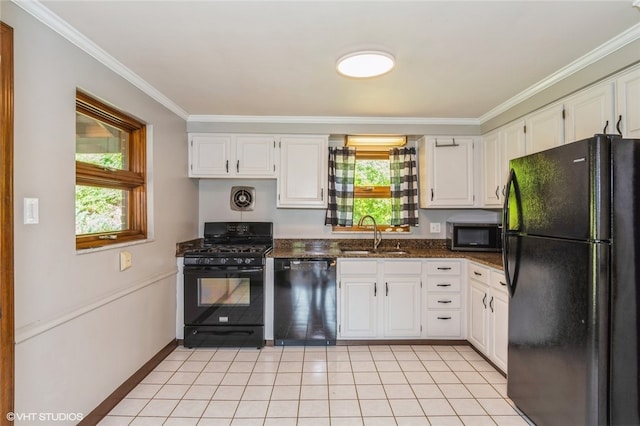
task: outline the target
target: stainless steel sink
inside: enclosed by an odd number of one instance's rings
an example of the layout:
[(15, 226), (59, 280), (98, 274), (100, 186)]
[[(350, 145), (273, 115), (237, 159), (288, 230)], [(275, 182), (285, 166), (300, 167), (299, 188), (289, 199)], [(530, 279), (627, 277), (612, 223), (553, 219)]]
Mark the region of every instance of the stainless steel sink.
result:
[(385, 255), (403, 255), (408, 253), (402, 250), (391, 249), (385, 250), (386, 249), (380, 250), (372, 250), (352, 249), (354, 250), (346, 249), (342, 249), (341, 252), (346, 255), (368, 255), (372, 254)]
[(401, 250), (379, 250), (375, 253), (394, 255), (403, 255), (408, 253), (408, 252)]
[(370, 250), (342, 250), (340, 251), (344, 254), (351, 255), (364, 255), (376, 253), (374, 251)]

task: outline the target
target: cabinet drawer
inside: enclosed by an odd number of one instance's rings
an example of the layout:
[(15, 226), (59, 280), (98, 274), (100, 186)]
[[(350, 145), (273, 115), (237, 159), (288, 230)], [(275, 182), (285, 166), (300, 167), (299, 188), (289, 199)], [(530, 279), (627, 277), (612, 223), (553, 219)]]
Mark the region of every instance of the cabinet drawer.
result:
[(456, 275), (460, 274), (461, 270), (460, 265), (460, 261), (431, 261), (427, 263), (427, 273), (430, 275), (440, 275), (444, 274), (449, 275)]
[(427, 288), (429, 292), (460, 292), (461, 288), (461, 280), (460, 276), (443, 276), (441, 277), (428, 277), (427, 282)]
[(407, 261), (385, 260), (384, 263), (384, 270), (385, 274), (402, 275), (420, 275), (422, 270), (422, 261)]
[(370, 275), (377, 275), (377, 267), (378, 263), (377, 260), (339, 260), (339, 268), (340, 274), (347, 274)]
[(461, 333), (461, 316), (460, 311), (436, 311), (428, 313), (427, 324), (428, 337), (460, 337)]
[(491, 270), (490, 279), (490, 283), (491, 287), (497, 290), (502, 292), (507, 293), (507, 286), (504, 274), (505, 273), (494, 270)]
[(469, 262), (468, 267), (468, 278), (481, 282), (489, 286), (490, 274), (490, 269), (487, 267), (481, 266), (477, 264)]
[(440, 294), (429, 294), (427, 298), (427, 305), (428, 309), (459, 309), (461, 305), (461, 298), (460, 294), (450, 293), (444, 293)]

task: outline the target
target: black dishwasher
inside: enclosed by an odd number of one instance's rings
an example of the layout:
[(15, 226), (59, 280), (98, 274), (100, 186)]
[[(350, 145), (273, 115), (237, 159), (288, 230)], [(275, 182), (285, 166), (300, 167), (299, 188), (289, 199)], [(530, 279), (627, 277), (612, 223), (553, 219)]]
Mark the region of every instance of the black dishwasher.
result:
[(337, 318), (336, 305), (336, 259), (330, 258), (295, 259), (285, 259), (275, 258), (274, 263), (274, 335), (275, 345), (335, 345), (336, 341)]

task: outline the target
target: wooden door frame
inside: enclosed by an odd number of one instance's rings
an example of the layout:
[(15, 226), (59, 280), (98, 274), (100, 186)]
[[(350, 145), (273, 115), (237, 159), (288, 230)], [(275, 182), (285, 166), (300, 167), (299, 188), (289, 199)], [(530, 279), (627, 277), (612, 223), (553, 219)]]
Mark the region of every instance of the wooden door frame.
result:
[(13, 424), (7, 418), (7, 413), (14, 411), (15, 372), (14, 317), (14, 277), (13, 228), (14, 224), (13, 209), (13, 138), (14, 134), (13, 95), (13, 76), (14, 72), (13, 53), (13, 29), (0, 21), (0, 175), (0, 292), (0, 426)]

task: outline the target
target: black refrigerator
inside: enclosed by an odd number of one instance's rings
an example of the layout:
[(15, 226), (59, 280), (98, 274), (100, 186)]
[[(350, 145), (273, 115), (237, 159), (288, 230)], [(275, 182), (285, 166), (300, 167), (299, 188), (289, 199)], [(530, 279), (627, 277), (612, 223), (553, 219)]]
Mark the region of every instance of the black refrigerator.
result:
[(640, 141), (609, 135), (595, 135), (594, 137), (512, 160), (503, 215), (503, 259), (510, 295), (507, 394), (521, 411), (539, 426), (568, 425), (640, 425), (640, 347), (638, 310), (640, 306), (640, 175)]

